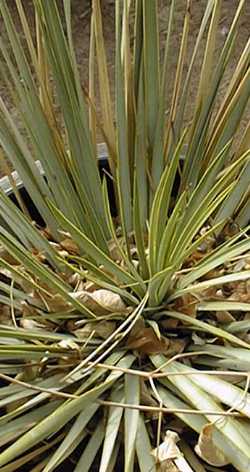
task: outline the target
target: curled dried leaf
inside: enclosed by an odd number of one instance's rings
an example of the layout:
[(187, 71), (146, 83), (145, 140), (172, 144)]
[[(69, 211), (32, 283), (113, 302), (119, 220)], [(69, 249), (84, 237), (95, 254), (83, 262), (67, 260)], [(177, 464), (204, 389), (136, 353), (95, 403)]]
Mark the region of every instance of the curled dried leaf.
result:
[(209, 464), (216, 467), (220, 467), (229, 464), (228, 460), (220, 449), (215, 445), (213, 438), (214, 424), (206, 424), (202, 429), (199, 437), (197, 445), (195, 447), (195, 451), (199, 457)]
[(42, 236), (48, 240), (53, 240), (53, 236), (51, 231), (47, 226), (46, 228), (41, 230), (41, 234), (44, 235)]
[(166, 460), (173, 459), (174, 459), (182, 455), (177, 445), (177, 443), (180, 439), (178, 434), (174, 431), (168, 430), (166, 433), (165, 437), (164, 442), (160, 444), (158, 448), (157, 448), (152, 451), (152, 455), (157, 458), (158, 462), (162, 462)]
[(117, 262), (121, 262), (122, 260), (121, 254), (119, 250), (115, 241), (111, 240), (108, 245), (111, 258), (115, 261)]
[(235, 319), (228, 311), (217, 311), (215, 314), (216, 318), (219, 323), (229, 323), (236, 320)]
[(44, 304), (45, 304), (47, 309), (51, 312), (63, 311), (69, 309), (71, 306), (69, 302), (65, 301), (65, 300), (61, 295), (57, 294), (50, 297), (44, 296), (43, 294), (43, 298)]
[(248, 303), (250, 302), (250, 281), (246, 279), (246, 281), (237, 282), (233, 284), (232, 283), (230, 287), (231, 289), (231, 294), (228, 298), (228, 300), (233, 301), (237, 301), (241, 302)]
[(175, 303), (173, 304), (173, 308), (174, 310), (188, 315), (194, 318), (196, 317), (198, 300), (193, 295), (189, 294), (186, 294), (181, 297), (177, 299)]
[(162, 337), (160, 341), (152, 328), (148, 328), (144, 327), (141, 331), (134, 335), (132, 334), (129, 335), (126, 345), (128, 349), (136, 350), (140, 353), (145, 354), (167, 353), (169, 346), (169, 339)]
[(138, 320), (132, 329), (128, 337), (126, 345), (128, 349), (138, 350), (137, 351), (142, 354), (149, 354), (164, 353), (168, 356), (171, 356), (180, 353), (184, 350), (186, 343), (184, 340), (180, 340), (175, 338), (168, 338), (164, 336), (160, 335), (156, 332), (155, 328), (151, 327), (146, 327), (143, 320)]
[(78, 273), (74, 273), (69, 276), (68, 281), (73, 287), (77, 286), (81, 281), (81, 275)]
[(22, 316), (25, 317), (29, 317), (35, 315), (36, 315), (36, 311), (35, 307), (34, 307), (26, 302), (27, 301), (23, 301), (21, 302), (22, 310)]
[(151, 453), (155, 458), (157, 463), (160, 467), (160, 472), (193, 472), (193, 471), (183, 456), (180, 450), (177, 445), (177, 443), (180, 439), (178, 434), (174, 431), (168, 430), (165, 437), (164, 442), (159, 445), (156, 449), (154, 449)]
[(126, 306), (120, 296), (116, 294), (111, 291), (104, 289), (99, 289), (91, 293), (86, 291), (87, 290), (71, 293), (72, 296), (77, 299), (84, 303), (86, 307), (98, 315), (102, 314), (111, 313), (121, 313), (126, 311)]
[(22, 318), (20, 321), (20, 326), (25, 329), (28, 330), (38, 330), (43, 331), (44, 329), (48, 329), (48, 326), (46, 326), (43, 324), (39, 323), (34, 320), (27, 318)]
[(116, 323), (112, 321), (107, 321), (103, 320), (98, 322), (92, 323), (88, 323), (82, 328), (76, 329), (74, 332), (77, 338), (81, 339), (85, 339), (89, 337), (93, 333), (98, 337), (105, 339), (109, 337), (114, 331), (116, 326)]
[[(82, 290), (86, 290), (88, 292), (93, 292), (99, 289), (99, 287), (93, 282), (89, 281), (85, 283), (84, 282), (82, 289)], [(79, 290), (81, 290), (80, 288), (79, 286)]]
[(80, 255), (80, 251), (78, 246), (71, 238), (67, 238), (60, 242), (61, 247), (70, 254), (79, 255)]
[(180, 322), (176, 319), (170, 318), (164, 319), (166, 320), (161, 321), (161, 325), (164, 329), (171, 330), (176, 329), (179, 323)]
[(143, 354), (162, 353), (166, 353), (168, 349), (169, 343), (169, 339), (161, 337), (161, 339), (156, 335), (155, 330), (151, 327), (145, 327), (145, 322), (141, 319), (137, 321), (137, 322), (132, 329), (128, 337), (126, 345), (128, 349), (136, 350), (140, 353)]
[(58, 344), (61, 348), (71, 351), (79, 351), (79, 347), (75, 342), (70, 339), (61, 340)]
[(183, 352), (186, 346), (187, 342), (185, 339), (169, 338), (169, 341), (167, 353), (166, 353), (168, 357), (171, 357), (177, 354), (179, 354)]

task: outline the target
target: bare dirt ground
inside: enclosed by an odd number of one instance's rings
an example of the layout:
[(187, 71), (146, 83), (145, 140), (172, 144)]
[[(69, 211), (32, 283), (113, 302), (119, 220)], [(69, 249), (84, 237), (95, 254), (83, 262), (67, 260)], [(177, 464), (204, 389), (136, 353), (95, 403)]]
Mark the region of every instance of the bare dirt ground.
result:
[[(91, 0), (72, 0), (72, 12), (73, 32), (76, 50), (77, 59), (79, 66), (81, 78), (84, 84), (87, 85), (88, 75), (88, 57), (90, 26), (91, 4)], [(104, 24), (104, 31), (111, 84), (112, 95), (114, 96), (114, 58), (115, 52), (114, 29), (115, 25), (114, 16), (114, 0), (101, 0)], [(247, 0), (244, 12), (241, 19), (238, 37), (232, 60), (228, 66), (225, 75), (225, 79), (220, 91), (220, 98), (224, 96), (224, 91), (231, 77), (236, 64), (249, 36), (250, 28), (250, 0)], [(171, 65), (172, 73), (170, 79), (173, 79), (177, 57), (177, 53), (180, 43), (182, 31), (186, 0), (177, 0), (176, 5), (175, 22), (174, 31), (172, 39), (172, 54)], [(221, 50), (221, 48), (239, 1), (240, 0), (222, 0), (221, 18), (217, 46), (217, 51)], [(207, 0), (193, 0), (191, 11), (191, 22), (189, 44), (191, 50), (197, 35), (203, 13), (207, 4)], [(169, 5), (169, 0), (159, 0), (160, 16), (160, 27), (161, 47), (163, 47), (165, 39)], [(198, 83), (199, 72), (202, 60), (202, 54), (199, 54), (195, 65), (192, 86), (192, 90), (190, 91), (188, 113), (190, 116)], [(31, 26), (34, 32), (34, 20), (32, 8), (32, 0), (24, 0), (24, 6)], [(20, 39), (22, 39), (22, 32), (19, 23), (14, 0), (8, 0), (8, 5), (11, 11), (13, 19), (20, 32)], [(8, 94), (1, 77), (1, 71), (0, 74), (0, 93), (5, 102), (11, 107)], [(250, 106), (245, 114), (242, 129), (250, 118)], [(3, 23), (0, 17), (0, 34), (5, 38)], [(15, 109), (12, 106), (12, 111), (17, 120), (18, 118)], [(56, 0), (45, 0), (48, 4), (48, 9), (50, 2)], [(61, 0), (57, 0), (60, 6), (61, 8)], [(205, 40), (202, 45), (205, 46)]]

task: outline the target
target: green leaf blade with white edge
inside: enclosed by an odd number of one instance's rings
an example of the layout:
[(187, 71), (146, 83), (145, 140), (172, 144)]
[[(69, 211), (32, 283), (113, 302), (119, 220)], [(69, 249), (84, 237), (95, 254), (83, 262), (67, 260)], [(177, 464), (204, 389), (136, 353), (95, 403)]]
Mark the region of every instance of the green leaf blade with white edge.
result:
[[(155, 355), (150, 357), (155, 366), (163, 372), (165, 371), (171, 373), (168, 377), (170, 381), (193, 405), (195, 409), (206, 412), (203, 414), (209, 422), (213, 422), (214, 426), (229, 440), (235, 443), (240, 452), (245, 455), (247, 460), (250, 461), (250, 450), (249, 450), (247, 438), (242, 436), (241, 432), (236, 419), (228, 417), (226, 421), (219, 421), (223, 417), (219, 415), (224, 412), (219, 403), (215, 401), (214, 397), (208, 394), (201, 388), (194, 383), (188, 376), (182, 375), (170, 375), (173, 373), (181, 374), (183, 368), (186, 369), (181, 364), (175, 361), (161, 368), (167, 361), (166, 357), (162, 355)], [(215, 416), (208, 413), (209, 411), (214, 412)]]
[(180, 97), (179, 102), (178, 108), (176, 114), (175, 125), (175, 129), (176, 139), (179, 139), (184, 119), (184, 115), (187, 104), (187, 100), (188, 98), (190, 85), (192, 84), (192, 73), (194, 69), (194, 65), (198, 55), (201, 48), (202, 41), (204, 38), (204, 34), (206, 30), (208, 23), (210, 17), (214, 7), (214, 0), (208, 0), (201, 23), (194, 48), (193, 50), (191, 59), (188, 66), (188, 69), (182, 89), (182, 93)]
[[(135, 448), (135, 444), (138, 428), (139, 414), (139, 410), (135, 409), (126, 408), (124, 413), (125, 431), (125, 463), (124, 472), (134, 472)], [(125, 379), (125, 403), (135, 405), (139, 405), (140, 401), (140, 380), (138, 376), (134, 375), (126, 374)]]
[(227, 242), (224, 246), (217, 248), (209, 255), (196, 266), (192, 270), (189, 274), (184, 274), (177, 284), (178, 289), (184, 289), (188, 286), (191, 286), (192, 283), (199, 279), (207, 273), (219, 266), (231, 260), (235, 257), (242, 255), (246, 253), (250, 250), (250, 242), (248, 239), (239, 242), (231, 240), (231, 245)]
[(171, 35), (173, 31), (174, 21), (174, 14), (176, 6), (175, 0), (171, 0), (169, 16), (167, 30), (166, 41), (164, 49), (164, 58), (162, 67), (162, 71), (160, 80), (159, 101), (159, 106), (157, 120), (152, 157), (152, 180), (155, 186), (157, 187), (164, 168), (164, 137), (165, 115), (165, 105), (166, 107), (165, 98), (169, 91), (168, 86), (168, 82), (170, 74), (171, 66), (170, 47), (171, 41)]
[(175, 242), (179, 236), (179, 232), (177, 230), (180, 226), (185, 217), (185, 212), (187, 205), (187, 195), (184, 191), (177, 202), (167, 223), (162, 236), (161, 240), (159, 244), (158, 257), (158, 270), (164, 269), (170, 262), (172, 252), (170, 251), (171, 247), (175, 247)]
[(250, 416), (250, 395), (243, 390), (243, 389), (231, 384), (230, 383), (219, 378), (215, 371), (214, 375), (207, 375), (192, 368), (183, 366), (179, 363), (178, 368), (180, 372), (184, 372), (194, 373), (194, 375), (189, 375), (189, 378), (198, 386), (215, 398), (220, 402), (225, 404), (239, 412), (243, 415), (249, 418)]
[(128, 233), (132, 230), (132, 180), (131, 171), (129, 163), (128, 129), (127, 117), (126, 115), (125, 92), (124, 64), (122, 64), (122, 23), (121, 2), (118, 0), (116, 4), (116, 63), (115, 67), (116, 71), (116, 112), (117, 134), (117, 153), (118, 157), (117, 170), (117, 188), (119, 204), (119, 209), (121, 218), (121, 222), (125, 239), (128, 237)]
[[(193, 121), (192, 128), (189, 141), (187, 158), (185, 162), (184, 172), (182, 182), (182, 188), (185, 188), (189, 183), (193, 189), (201, 173), (202, 161), (204, 157), (205, 146), (209, 140), (209, 125), (219, 86), (223, 78), (225, 67), (233, 50), (233, 47), (236, 41), (236, 34), (238, 23), (242, 13), (245, 0), (239, 2), (237, 10), (235, 14), (224, 45), (221, 52), (211, 79), (209, 93), (205, 92), (204, 102), (197, 106), (196, 113), (196, 117)], [(216, 24), (218, 19), (216, 10), (218, 11), (220, 2), (215, 1), (213, 5), (214, 7), (214, 15), (213, 20)], [(210, 29), (211, 34), (214, 36), (213, 25), (211, 22)], [(209, 44), (208, 42), (207, 47), (208, 56), (210, 56), (209, 48)]]
[(168, 161), (170, 152), (170, 145), (174, 150), (177, 143), (175, 133), (175, 121), (178, 104), (182, 87), (181, 88), (182, 83), (185, 60), (187, 53), (188, 38), (190, 26), (191, 12), (191, 0), (186, 0), (186, 6), (185, 10), (183, 27), (182, 31), (181, 42), (178, 57), (174, 82), (171, 99), (169, 114), (167, 122), (166, 129), (164, 137), (164, 157), (166, 161)]
[(153, 200), (149, 225), (149, 243), (150, 265), (151, 274), (153, 275), (157, 266), (157, 257), (156, 253), (161, 241), (168, 217), (171, 195), (177, 170), (181, 152), (186, 132), (184, 132), (180, 141), (170, 162), (163, 172)]
[(6, 214), (8, 218), (8, 223), (14, 232), (17, 226), (19, 225), (20, 231), (25, 238), (37, 249), (47, 256), (51, 264), (57, 269), (61, 266), (56, 259), (56, 252), (46, 239), (42, 236), (40, 231), (35, 228), (28, 219), (11, 201), (4, 193), (0, 192), (0, 215), (4, 218)]
[(136, 452), (140, 468), (140, 472), (156, 472), (156, 466), (155, 461), (151, 453), (153, 448), (150, 442), (150, 438), (145, 424), (145, 419), (140, 412), (138, 423), (138, 429), (136, 439)]
[[(54, 410), (61, 405), (61, 401), (56, 400), (56, 401), (47, 402), (46, 404), (34, 409), (34, 411), (29, 412), (17, 418), (14, 419), (7, 424), (2, 425), (0, 428), (0, 445), (3, 446), (7, 445), (10, 442), (18, 438), (17, 441), (20, 441), (22, 437), (26, 435), (28, 430), (37, 424), (42, 421), (48, 416), (52, 414)], [(10, 455), (10, 459), (5, 462), (5, 464), (11, 461), (24, 452), (26, 452), (20, 449), (18, 454)], [(7, 446), (5, 450), (12, 446)]]
[(169, 287), (171, 279), (172, 278), (174, 274), (174, 270), (173, 266), (169, 266), (155, 274), (149, 281), (148, 287), (149, 301), (149, 305), (151, 306), (155, 306), (159, 305), (166, 294), (167, 288)]
[(75, 64), (75, 58), (72, 51), (69, 47), (64, 34), (63, 27), (56, 4), (51, 4), (51, 8), (48, 10), (43, 2), (38, 1), (36, 5), (36, 10), (42, 25), (43, 31), (43, 35), (50, 64), (54, 77), (59, 100), (62, 110), (64, 120), (67, 131), (74, 172), (73, 176), (80, 175), (80, 181), (85, 181), (84, 190), (92, 208), (92, 217), (107, 236), (107, 230), (103, 213), (103, 205), (101, 191), (101, 183), (98, 171), (97, 161), (92, 144), (90, 131), (88, 127), (88, 123), (86, 105)]
[(142, 288), (142, 296), (146, 290), (146, 286), (142, 278), (139, 274), (137, 270), (134, 266), (129, 257), (125, 252), (122, 247), (122, 245), (117, 237), (115, 227), (112, 218), (109, 201), (108, 194), (107, 183), (105, 179), (103, 186), (103, 197), (106, 217), (107, 223), (114, 243), (119, 253), (127, 268), (132, 275), (138, 283)]
[(146, 247), (144, 239), (144, 223), (141, 217), (141, 206), (139, 200), (139, 194), (136, 181), (136, 177), (135, 175), (134, 191), (133, 214), (133, 222), (135, 239), (138, 256), (139, 263), (140, 273), (143, 279), (146, 280), (149, 278), (149, 270), (147, 257), (146, 252)]
[(243, 347), (250, 350), (250, 345), (246, 342), (222, 329), (205, 322), (192, 318), (189, 316), (182, 313), (177, 312), (173, 311), (165, 311), (161, 313), (161, 316), (164, 316), (164, 314), (171, 318), (171, 317), (178, 320), (186, 322), (190, 325), (201, 330), (212, 334), (228, 341), (234, 345), (238, 345), (239, 347)]
[(228, 301), (224, 300), (226, 301), (221, 301), (215, 302), (211, 301), (205, 302), (200, 302), (197, 307), (199, 311), (239, 311), (246, 312), (250, 311), (250, 303), (241, 302), (233, 301)]
[(197, 207), (192, 208), (192, 197), (189, 202), (191, 206), (190, 215), (188, 205), (185, 214), (185, 219), (178, 231), (179, 236), (175, 243), (175, 247), (173, 248), (171, 257), (176, 259), (178, 250), (182, 255), (182, 251), (186, 249), (187, 245), (191, 243), (193, 239), (212, 214), (217, 210), (226, 197), (235, 186), (235, 184), (232, 180), (235, 176), (244, 162), (247, 158), (247, 152), (245, 155), (229, 166), (223, 174), (215, 183), (207, 194), (197, 206)]
[[(92, 312), (74, 297), (71, 293), (71, 289), (59, 276), (54, 273), (48, 268), (37, 260), (23, 247), (17, 242), (13, 244), (8, 235), (0, 234), (0, 240), (6, 248), (10, 254), (14, 256), (20, 263), (24, 265), (27, 270), (44, 282), (53, 290), (58, 293), (72, 305), (77, 308), (83, 313), (88, 315), (92, 318), (96, 318), (96, 315)], [(8, 266), (10, 271), (11, 272), (15, 273), (16, 271), (11, 265), (0, 259), (0, 264), (3, 266)], [(30, 283), (43, 291), (39, 284), (34, 281), (30, 278)], [(47, 292), (48, 296), (53, 296), (52, 295)], [(25, 273), (23, 277), (25, 280)]]
[(74, 225), (68, 220), (64, 216), (57, 208), (50, 204), (58, 220), (62, 225), (66, 227), (71, 234), (74, 239), (79, 245), (80, 248), (92, 258), (93, 258), (98, 265), (103, 265), (113, 276), (118, 278), (121, 283), (135, 285), (134, 289), (136, 292), (136, 287), (138, 284), (134, 278), (134, 277), (124, 270), (117, 264), (92, 241)]
[(108, 142), (108, 146), (112, 160), (114, 160), (115, 150), (115, 129), (113, 123), (112, 103), (111, 98), (110, 85), (108, 73), (107, 61), (104, 40), (103, 34), (102, 19), (100, 0), (93, 0), (93, 15), (94, 31), (96, 48), (98, 73), (99, 77), (100, 91), (101, 108), (102, 110), (104, 123), (103, 128)]
[(74, 470), (74, 472), (80, 472), (84, 470), (85, 472), (91, 471), (91, 467), (103, 441), (104, 435), (104, 421), (100, 421), (96, 428), (94, 432), (90, 437), (89, 441)]
[(144, 22), (143, 26), (144, 30), (143, 34), (144, 44), (144, 65), (145, 87), (146, 118), (148, 133), (148, 140), (151, 156), (155, 138), (155, 129), (157, 125), (157, 121), (159, 102), (160, 83), (159, 70), (159, 43), (158, 28), (157, 7), (157, 3), (153, 1), (148, 2), (147, 0), (143, 0), (143, 18)]
[[(221, 432), (215, 429), (213, 435), (215, 443), (237, 470), (243, 471), (247, 470), (249, 463), (249, 459), (243, 454), (241, 452), (233, 442), (225, 437)], [(161, 386), (158, 387), (158, 391), (163, 401), (163, 403), (166, 407), (175, 409), (184, 410), (192, 409), (188, 403), (181, 400), (168, 391), (167, 388)], [(175, 415), (179, 418), (193, 430), (200, 434), (203, 427), (207, 424), (207, 420), (202, 414), (198, 415), (191, 414), (178, 412), (176, 411)]]
[[(108, 472), (109, 470), (110, 463), (115, 451), (115, 446), (120, 426), (123, 413), (123, 408), (115, 406), (114, 407), (110, 406), (108, 416), (107, 423), (105, 429), (105, 434), (102, 455), (100, 464), (99, 468), (99, 472)], [(114, 390), (111, 394), (110, 398), (112, 402), (124, 403), (124, 397), (122, 391)]]
[(44, 472), (51, 472), (70, 455), (73, 451), (87, 434), (87, 431), (85, 431), (85, 428), (98, 409), (98, 404), (93, 404), (88, 407), (81, 412), (75, 421), (65, 438), (52, 456), (48, 463), (44, 469)]
[(174, 294), (170, 296), (170, 300), (176, 299), (180, 296), (184, 295), (186, 293), (198, 293), (209, 288), (216, 286), (220, 286), (229, 283), (240, 281), (246, 281), (250, 279), (250, 273), (249, 269), (244, 271), (230, 274), (214, 278), (198, 283), (189, 286), (184, 289), (176, 290)]
[[(219, 210), (216, 215), (214, 222), (215, 223), (219, 221), (223, 218), (231, 218), (234, 214), (234, 213), (241, 201), (247, 193), (249, 188), (250, 163), (250, 162), (247, 162), (242, 171), (238, 179), (237, 184), (230, 195), (229, 194), (224, 205)], [(249, 200), (245, 203), (248, 205), (248, 219), (246, 219), (246, 225), (250, 218), (250, 205)], [(250, 156), (250, 150), (249, 153)]]
[[(74, 417), (85, 407), (87, 408), (96, 401), (98, 397), (114, 383), (123, 373), (120, 371), (115, 371), (110, 374), (106, 381), (93, 388), (77, 398), (76, 399), (64, 402), (50, 414), (26, 433), (19, 439), (0, 454), (0, 467), (15, 459), (19, 455), (37, 444), (44, 439), (57, 432)], [(127, 355), (117, 365), (121, 367), (129, 368), (132, 364), (135, 356)]]

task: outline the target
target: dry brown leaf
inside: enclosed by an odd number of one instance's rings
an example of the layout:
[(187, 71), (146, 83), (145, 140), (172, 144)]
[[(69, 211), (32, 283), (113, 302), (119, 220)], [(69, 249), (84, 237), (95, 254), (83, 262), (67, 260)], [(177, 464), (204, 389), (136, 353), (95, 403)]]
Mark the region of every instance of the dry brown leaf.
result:
[(167, 352), (169, 345), (169, 341), (167, 338), (163, 338), (159, 339), (156, 334), (152, 327), (145, 327), (145, 322), (141, 319), (137, 321), (137, 322), (132, 329), (128, 337), (126, 345), (128, 349), (132, 349), (144, 354), (160, 353)]
[(72, 333), (77, 329), (76, 322), (75, 320), (69, 320), (66, 324), (66, 329), (71, 333)]
[(172, 305), (174, 311), (177, 311), (185, 314), (190, 316), (194, 318), (196, 317), (198, 300), (193, 295), (189, 294), (186, 294), (176, 300), (176, 302)]
[(231, 284), (231, 294), (228, 298), (227, 300), (232, 301), (237, 301), (241, 302), (250, 303), (250, 281), (248, 280), (246, 281), (239, 282), (237, 283)]
[(25, 329), (28, 330), (38, 330), (43, 331), (45, 328), (47, 331), (48, 327), (43, 324), (39, 323), (34, 320), (27, 318), (22, 318), (20, 321), (20, 326)]
[(204, 300), (220, 300), (222, 297), (222, 295), (218, 293), (217, 287), (211, 287), (201, 292), (201, 298)]
[(46, 228), (41, 230), (41, 234), (48, 240), (53, 240), (53, 236), (51, 231), (47, 226)]
[(218, 322), (221, 323), (229, 323), (236, 320), (235, 319), (228, 311), (217, 311), (215, 314), (215, 316)]
[(167, 353), (169, 346), (169, 340), (166, 338), (162, 338), (160, 341), (152, 328), (148, 328), (144, 327), (138, 334), (134, 336), (130, 334), (127, 341), (126, 346), (129, 349), (136, 350), (142, 354), (146, 354)]
[(189, 267), (193, 265), (197, 262), (204, 258), (205, 246), (200, 249), (202, 250), (197, 250), (193, 252), (191, 256), (188, 258), (187, 262)]
[(143, 320), (138, 320), (134, 327), (132, 329), (128, 337), (126, 345), (128, 349), (136, 350), (142, 354), (149, 354), (164, 353), (169, 356), (180, 353), (185, 349), (186, 341), (173, 338), (168, 338), (162, 335), (160, 340), (152, 327), (145, 327), (145, 324)]
[(159, 446), (150, 453), (156, 458), (156, 463), (160, 465), (160, 471), (163, 472), (193, 472), (193, 471), (183, 456), (183, 455), (177, 445), (177, 443), (180, 439), (178, 434), (174, 431), (168, 430), (165, 437), (164, 442), (159, 445)]
[(11, 315), (11, 310), (9, 306), (0, 304), (0, 323), (6, 325), (10, 325), (10, 327), (13, 323)]
[(20, 265), (20, 264), (12, 255), (8, 253), (6, 249), (2, 247), (0, 247), (0, 258), (7, 262), (8, 263), (12, 265)]
[(120, 296), (108, 290), (104, 289), (100, 289), (90, 293), (86, 291), (81, 291), (71, 293), (71, 296), (81, 301), (86, 307), (92, 311), (97, 315), (108, 313), (121, 313), (126, 311), (126, 306)]
[(138, 319), (132, 328), (130, 332), (131, 337), (132, 336), (135, 336), (140, 333), (141, 330), (145, 328), (145, 323), (143, 319), (141, 318), (139, 319)]
[(182, 339), (172, 338), (168, 338), (169, 342), (168, 349), (166, 353), (168, 357), (171, 357), (177, 354), (179, 354), (183, 352), (186, 346), (187, 342), (186, 340)]
[(219, 277), (220, 276), (224, 275), (224, 268), (221, 270), (215, 269), (210, 271), (206, 273), (204, 277), (201, 278), (201, 280), (207, 280)]
[(116, 242), (115, 242), (112, 240), (111, 240), (108, 245), (111, 258), (115, 261), (117, 262), (121, 262), (122, 260), (121, 254), (117, 246)]
[(177, 325), (178, 327), (179, 321), (179, 320), (171, 318), (167, 318), (167, 319), (162, 321), (160, 325), (166, 329), (173, 330), (171, 329), (176, 329)]
[(228, 460), (220, 449), (218, 449), (213, 440), (213, 434), (214, 428), (213, 424), (206, 424), (202, 429), (199, 437), (197, 445), (195, 447), (195, 451), (200, 458), (209, 464), (216, 467), (220, 467), (229, 464)]
[(70, 254), (79, 255), (80, 255), (80, 251), (78, 246), (72, 239), (68, 238), (67, 238), (60, 242), (60, 246)]
[(26, 301), (22, 301), (21, 303), (22, 307), (22, 313), (23, 317), (30, 317), (36, 314), (36, 310), (33, 306), (28, 304)]
[(36, 250), (38, 249), (33, 248), (31, 252), (32, 252), (33, 257), (40, 262), (43, 263), (46, 261), (46, 257), (43, 252)]
[(82, 278), (80, 274), (76, 273), (72, 274), (71, 273), (68, 279), (68, 282), (74, 287), (78, 285), (82, 280)]
[(50, 312), (54, 312), (66, 310), (70, 308), (70, 303), (66, 301), (65, 300), (61, 295), (57, 294), (50, 297), (44, 296), (43, 294), (43, 299), (48, 308)]
[(237, 234), (240, 230), (239, 225), (238, 227), (237, 223), (232, 220), (228, 222), (223, 229), (221, 236), (224, 237), (224, 240), (227, 240), (231, 238)]
[(66, 350), (73, 351), (79, 351), (79, 346), (73, 340), (69, 339), (64, 339), (66, 340), (61, 340), (57, 345), (62, 348)]
[(88, 323), (82, 328), (76, 329), (74, 332), (77, 338), (81, 339), (85, 339), (87, 338), (94, 332), (96, 336), (100, 337), (104, 339), (108, 338), (114, 331), (116, 327), (116, 323), (112, 321), (107, 321), (103, 320), (98, 322), (92, 323)]
[[(91, 293), (99, 289), (99, 287), (93, 282), (89, 281), (87, 282), (83, 285), (82, 291), (83, 290), (85, 290), (90, 293), (91, 291)], [(80, 291), (80, 288), (79, 289)]]

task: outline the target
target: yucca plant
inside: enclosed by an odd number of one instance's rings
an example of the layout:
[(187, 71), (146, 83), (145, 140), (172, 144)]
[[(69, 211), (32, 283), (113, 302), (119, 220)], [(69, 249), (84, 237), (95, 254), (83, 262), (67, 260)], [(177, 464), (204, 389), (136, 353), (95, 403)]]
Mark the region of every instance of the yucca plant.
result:
[[(4, 383), (0, 390), (0, 464), (2, 472), (24, 470), (49, 472), (53, 470), (151, 472), (158, 470), (204, 471), (232, 464), (236, 470), (244, 472), (250, 469), (249, 318), (250, 243), (247, 226), (249, 222), (250, 126), (242, 130), (241, 122), (250, 94), (250, 40), (245, 46), (222, 100), (218, 101), (225, 70), (232, 54), (245, 1), (240, 0), (222, 49), (216, 49), (221, 0), (208, 0), (193, 51), (188, 48), (191, 1), (187, 2), (174, 82), (169, 81), (172, 50), (171, 39), (175, 26), (176, 1), (170, 1), (164, 44), (159, 42), (159, 7), (156, 0), (115, 0), (116, 27), (115, 95), (112, 99), (102, 26), (101, 1), (93, 0), (89, 60), (89, 87), (83, 86), (79, 78), (71, 30), (71, 1), (65, 0), (60, 15), (55, 0), (33, 0), (36, 29), (36, 39), (32, 35), (21, 0), (15, 0), (26, 44), (21, 43), (6, 0), (0, 0), (0, 11), (6, 29), (1, 42), (1, 76), (19, 113), (20, 130), (5, 102), (0, 98), (0, 142), (5, 166), (15, 168), (44, 221), (44, 228), (33, 222), (13, 182), (20, 209), (2, 192), (0, 198), (1, 281), (0, 378)], [(191, 109), (187, 106), (194, 64), (201, 49), (203, 54), (196, 100)], [(100, 134), (108, 150), (109, 171), (102, 181), (98, 171), (97, 142)], [(114, 202), (110, 201), (107, 180), (113, 184)], [(101, 112), (96, 112), (98, 94)], [(39, 159), (44, 174), (36, 167)], [(116, 215), (110, 211), (115, 201)], [(177, 432), (182, 440), (177, 446)]]

